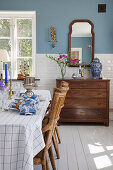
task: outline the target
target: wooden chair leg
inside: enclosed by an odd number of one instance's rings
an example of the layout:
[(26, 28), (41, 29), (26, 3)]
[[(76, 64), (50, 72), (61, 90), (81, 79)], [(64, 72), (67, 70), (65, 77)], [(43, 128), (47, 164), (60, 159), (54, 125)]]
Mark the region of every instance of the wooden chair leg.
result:
[(61, 141), (58, 128), (57, 123), (55, 128), (58, 139), (58, 140), (61, 145)]
[(57, 157), (57, 159), (61, 159), (60, 158), (59, 152), (58, 145), (56, 137), (55, 131), (54, 131), (52, 139), (53, 139), (53, 143)]
[(51, 146), (48, 151), (49, 153), (49, 155), (51, 163), (53, 170), (56, 170), (56, 167), (54, 158), (53, 153), (52, 146)]
[(45, 160), (42, 164), (42, 170), (46, 170), (46, 162)]
[(46, 166), (47, 170), (50, 170), (48, 160), (46, 155)]

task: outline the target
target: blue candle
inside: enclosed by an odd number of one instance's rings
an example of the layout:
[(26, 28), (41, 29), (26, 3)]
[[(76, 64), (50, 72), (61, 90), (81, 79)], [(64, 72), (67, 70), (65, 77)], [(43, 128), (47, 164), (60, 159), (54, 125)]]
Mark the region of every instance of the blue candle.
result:
[(7, 64), (5, 64), (5, 83), (7, 83)]

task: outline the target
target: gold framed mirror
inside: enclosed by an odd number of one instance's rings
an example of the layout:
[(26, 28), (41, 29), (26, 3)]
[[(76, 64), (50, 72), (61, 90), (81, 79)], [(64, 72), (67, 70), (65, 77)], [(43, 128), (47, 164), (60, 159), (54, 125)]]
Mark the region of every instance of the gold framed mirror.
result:
[[(90, 64), (94, 58), (94, 40), (95, 36), (94, 29), (94, 24), (89, 20), (74, 20), (70, 23), (69, 40), (68, 38), (69, 44), (69, 56), (71, 59), (75, 59), (75, 58), (79, 59), (79, 64), (80, 62), (81, 66), (90, 66)], [(70, 67), (74, 67), (79, 65), (72, 65), (70, 62)]]

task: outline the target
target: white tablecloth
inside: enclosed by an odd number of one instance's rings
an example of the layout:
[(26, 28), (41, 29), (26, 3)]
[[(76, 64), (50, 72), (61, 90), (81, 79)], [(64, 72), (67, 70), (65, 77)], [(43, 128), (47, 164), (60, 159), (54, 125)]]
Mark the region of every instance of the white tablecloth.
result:
[(41, 129), (42, 125), (42, 121), (46, 110), (48, 105), (51, 98), (50, 92), (46, 90), (37, 90), (36, 93), (42, 95), (46, 100), (40, 102), (40, 109), (38, 110), (36, 115), (30, 116), (19, 115), (19, 112), (14, 110), (6, 111), (2, 112), (0, 109), (0, 170), (33, 170), (33, 157), (43, 149), (45, 145)]

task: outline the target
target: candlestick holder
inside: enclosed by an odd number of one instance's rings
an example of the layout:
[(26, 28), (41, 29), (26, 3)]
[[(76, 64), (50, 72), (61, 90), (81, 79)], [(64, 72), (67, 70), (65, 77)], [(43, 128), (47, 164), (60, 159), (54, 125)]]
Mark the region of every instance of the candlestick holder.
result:
[(10, 100), (13, 94), (12, 93), (12, 80), (10, 78), (10, 83), (9, 92), (8, 99)]
[(8, 86), (8, 80), (7, 83), (5, 81), (5, 86), (9, 87)]

